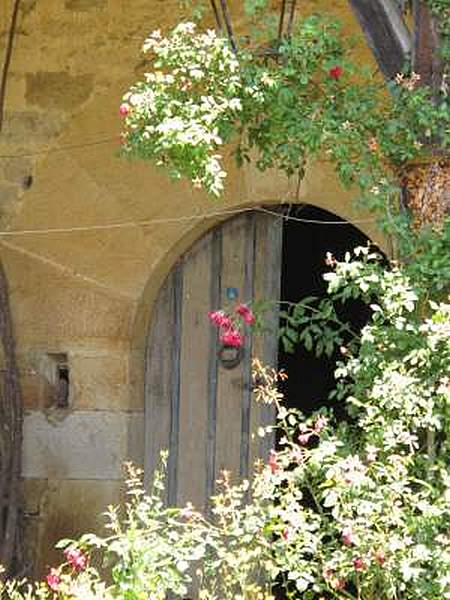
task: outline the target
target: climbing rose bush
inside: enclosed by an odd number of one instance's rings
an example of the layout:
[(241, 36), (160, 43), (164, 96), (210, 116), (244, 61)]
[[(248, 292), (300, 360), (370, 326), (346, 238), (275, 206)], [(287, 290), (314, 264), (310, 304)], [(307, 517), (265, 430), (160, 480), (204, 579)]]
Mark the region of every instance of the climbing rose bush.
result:
[(145, 80), (136, 84), (125, 94), (119, 112), (124, 120), (123, 149), (126, 155), (156, 160), (156, 164), (168, 167), (173, 178), (178, 179), (183, 175), (188, 175), (195, 187), (203, 187), (216, 196), (223, 191), (223, 181), (226, 175), (221, 165), (219, 149), (230, 137), (232, 125), (242, 109), (240, 97), (241, 80), (238, 62), (225, 39), (219, 38), (212, 29), (199, 34), (194, 23), (180, 23), (166, 38), (157, 30), (144, 42), (143, 51), (153, 58), (153, 70), (145, 74)]
[[(125, 93), (119, 111), (123, 121), (122, 149), (125, 156), (142, 158), (166, 169), (174, 179), (187, 178), (194, 185), (217, 197), (223, 192), (226, 169), (224, 165), (224, 144), (229, 142), (228, 153), (234, 155), (238, 166), (251, 161), (261, 171), (272, 168), (301, 180), (304, 175), (306, 163), (312, 159), (328, 160), (333, 164), (342, 183), (357, 185), (367, 206), (384, 214), (387, 203), (396, 208), (395, 196), (402, 178), (399, 167), (414, 159), (429, 158), (428, 142), (446, 153), (449, 147), (450, 112), (446, 98), (436, 104), (431, 92), (415, 74), (401, 74), (389, 84), (390, 93), (386, 95), (386, 86), (366, 67), (354, 63), (350, 40), (342, 35), (339, 23), (325, 15), (313, 15), (299, 20), (290, 36), (275, 43), (277, 33), (269, 28), (262, 39), (249, 34), (234, 53), (228, 39), (212, 30), (201, 31), (194, 22), (181, 23), (166, 34), (156, 29), (144, 43), (143, 50), (150, 63), (147, 74)], [(266, 29), (262, 19), (259, 28)]]

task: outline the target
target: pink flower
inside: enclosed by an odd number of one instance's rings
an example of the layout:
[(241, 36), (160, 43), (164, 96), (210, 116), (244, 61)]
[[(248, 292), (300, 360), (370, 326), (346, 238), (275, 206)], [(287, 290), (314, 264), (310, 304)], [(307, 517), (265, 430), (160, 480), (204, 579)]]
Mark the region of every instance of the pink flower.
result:
[(382, 566), (385, 564), (386, 560), (386, 556), (383, 550), (377, 550), (375, 553), (375, 559), (377, 563), (381, 566)]
[(46, 577), (46, 580), (48, 585), (53, 591), (57, 591), (59, 588), (61, 581), (58, 570), (54, 568), (51, 568), (50, 571)]
[(339, 578), (335, 575), (333, 570), (328, 568), (324, 570), (323, 575), (323, 576), (326, 582), (327, 581), (331, 588), (336, 590), (340, 590), (344, 589), (346, 584), (344, 579)]
[(342, 538), (343, 544), (346, 546), (350, 546), (355, 543), (355, 538), (354, 533), (351, 527), (349, 526), (343, 528), (341, 536)]
[(220, 340), (224, 345), (238, 348), (243, 345), (244, 339), (240, 332), (235, 329), (231, 327), (231, 328), (221, 333)]
[(320, 415), (317, 419), (314, 425), (314, 429), (315, 433), (320, 434), (326, 426), (328, 423), (328, 419), (324, 416)]
[(280, 466), (277, 459), (277, 454), (275, 450), (271, 449), (270, 451), (268, 463), (269, 466), (272, 474), (274, 474), (280, 470)]
[(232, 322), (231, 318), (222, 311), (208, 311), (208, 316), (212, 323), (217, 326), (228, 329), (232, 327)]
[(303, 433), (299, 434), (298, 438), (298, 443), (303, 446), (306, 446), (309, 442), (310, 439), (313, 434), (314, 433), (310, 432), (308, 433)]
[(289, 528), (286, 527), (283, 531), (282, 534), (283, 539), (286, 541), (288, 541), (291, 536), (291, 532)]
[(87, 564), (87, 556), (78, 549), (72, 547), (68, 547), (64, 552), (66, 559), (75, 570), (80, 571), (86, 568)]
[(130, 111), (130, 108), (128, 104), (124, 103), (122, 103), (119, 108), (119, 112), (120, 116), (124, 117), (128, 115)]
[(353, 560), (353, 565), (356, 571), (362, 571), (366, 570), (367, 567), (364, 561), (361, 557), (355, 557)]
[(332, 79), (337, 80), (339, 80), (343, 73), (343, 70), (341, 66), (337, 65), (336, 65), (329, 70), (329, 75)]
[(345, 580), (344, 580), (340, 578), (335, 578), (332, 583), (332, 587), (337, 590), (342, 590), (344, 589), (346, 585)]
[(243, 319), (246, 324), (250, 325), (254, 325), (256, 320), (254, 315), (251, 309), (246, 305), (242, 303), (238, 305), (236, 309), (236, 313), (240, 315)]

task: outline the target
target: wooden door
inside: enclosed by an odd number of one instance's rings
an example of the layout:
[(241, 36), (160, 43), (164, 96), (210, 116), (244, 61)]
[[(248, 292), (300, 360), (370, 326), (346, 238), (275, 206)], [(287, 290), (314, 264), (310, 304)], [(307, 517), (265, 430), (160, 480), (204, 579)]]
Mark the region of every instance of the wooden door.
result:
[(277, 349), (277, 306), (264, 314), (271, 333), (246, 337), (244, 359), (234, 369), (224, 369), (218, 358), (218, 332), (208, 321), (207, 311), (219, 309), (229, 302), (230, 295), (237, 293), (240, 301), (279, 300), (282, 230), (281, 218), (254, 212), (230, 219), (204, 236), (177, 263), (161, 288), (155, 307), (149, 332), (146, 361), (145, 404), (145, 464), (146, 482), (150, 483), (162, 449), (168, 449), (167, 498), (169, 504), (183, 505), (190, 500), (198, 510), (206, 510), (221, 470), (228, 469), (236, 479), (249, 477), (254, 460), (259, 457), (265, 459), (273, 441), (253, 435), (259, 426), (274, 421), (273, 408), (258, 406), (251, 398), (251, 356), (257, 356), (268, 364), (276, 365)]

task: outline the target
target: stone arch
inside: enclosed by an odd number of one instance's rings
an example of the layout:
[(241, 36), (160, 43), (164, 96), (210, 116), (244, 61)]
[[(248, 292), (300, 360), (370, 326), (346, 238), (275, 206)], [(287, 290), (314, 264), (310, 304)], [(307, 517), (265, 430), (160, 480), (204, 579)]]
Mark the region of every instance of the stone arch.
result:
[[(229, 226), (238, 221), (242, 222), (240, 235), (255, 235), (249, 245), (262, 249), (265, 255), (260, 258), (268, 269), (272, 267), (278, 270), (278, 282), (281, 276), (281, 223), (273, 203), (269, 202), (262, 204), (248, 205), (237, 208), (235, 216), (216, 216), (192, 228), (187, 234), (172, 247), (172, 252), (166, 255), (166, 264), (160, 264), (158, 277), (153, 277), (151, 282), (153, 298), (156, 299), (153, 310), (146, 312), (151, 317), (141, 331), (143, 335), (144, 353), (151, 349), (142, 371), (151, 372), (147, 385), (145, 410), (151, 412), (152, 417), (146, 416), (147, 434), (155, 437), (155, 441), (146, 445), (146, 451), (152, 455), (148, 465), (153, 470), (156, 465), (157, 448), (165, 448), (169, 446), (176, 455), (175, 461), (178, 461), (178, 446), (182, 448), (179, 453), (182, 458), (189, 454), (189, 445), (180, 432), (184, 428), (183, 417), (177, 417), (175, 438), (172, 442), (173, 415), (179, 410), (187, 419), (200, 418), (199, 427), (204, 429), (196, 433), (196, 423), (190, 423), (189, 436), (198, 438), (195, 446), (196, 452), (211, 424), (203, 418), (209, 411), (207, 395), (208, 383), (207, 379), (212, 376), (215, 382), (218, 377), (217, 363), (212, 375), (203, 368), (208, 359), (214, 352), (214, 344), (210, 335), (205, 333), (208, 329), (206, 314), (208, 309), (217, 309), (220, 305), (214, 305), (219, 297), (224, 300), (223, 289), (227, 281), (226, 277), (218, 275), (219, 280), (226, 282), (219, 285), (221, 291), (214, 302), (210, 293), (211, 283), (213, 277), (211, 269), (215, 265), (213, 244), (216, 233), (220, 236), (222, 249), (224, 236), (228, 235)], [(204, 342), (204, 355), (195, 355), (195, 351), (180, 350), (184, 336), (181, 332), (181, 322), (184, 328), (184, 314), (191, 315), (190, 311), (196, 311), (197, 317), (196, 331), (210, 340)], [(182, 466), (178, 469), (169, 460), (169, 500), (172, 504), (178, 500), (184, 501), (192, 499), (184, 489), (180, 490), (177, 483), (179, 475), (183, 470)], [(197, 473), (200, 483), (191, 489), (205, 488), (212, 492), (211, 481), (216, 481), (211, 475), (209, 485), (204, 484), (202, 467), (209, 462), (202, 453), (195, 459), (188, 459), (196, 467), (192, 470)], [(197, 395), (198, 389), (191, 398), (187, 391), (187, 397), (180, 392), (180, 388), (185, 389), (192, 387), (189, 383), (183, 386), (183, 381), (187, 381), (201, 379), (206, 383), (200, 393), (205, 395), (205, 401)], [(203, 286), (205, 295), (210, 299), (211, 305), (202, 298), (200, 312), (198, 303), (194, 306), (190, 303), (189, 294), (184, 295), (184, 286), (189, 290), (198, 289)], [(273, 243), (275, 238), (268, 233), (268, 228), (273, 226), (270, 221), (278, 221), (280, 232), (277, 236), (279, 245), (278, 250), (269, 245), (260, 246), (257, 244), (267, 244), (268, 239)], [(236, 237), (237, 246), (241, 248), (239, 256), (241, 264), (245, 264), (247, 243)], [(270, 343), (269, 361), (276, 361), (278, 343), (275, 338)], [(244, 395), (241, 400), (233, 400), (232, 404), (238, 406), (238, 412), (232, 422), (238, 421)], [(233, 464), (222, 464), (221, 466), (233, 469), (236, 473), (239, 468), (238, 460), (235, 456)], [(258, 263), (253, 255), (252, 276), (258, 279)], [(248, 447), (251, 444), (242, 437), (235, 436), (235, 443)], [(263, 287), (265, 292), (276, 294), (277, 284), (275, 275), (275, 286)], [(244, 368), (232, 385), (236, 386), (239, 376), (244, 381), (249, 378)], [(254, 228), (245, 229), (244, 220), (254, 220)], [(266, 339), (260, 346), (261, 352), (265, 353), (268, 347)], [(233, 396), (233, 392), (231, 384), (225, 384), (224, 389)], [(171, 400), (174, 385), (177, 385), (175, 404)], [(202, 409), (198, 411), (191, 409), (197, 402), (201, 403)], [(184, 284), (186, 268), (189, 274), (188, 285)], [(219, 405), (224, 398), (217, 400), (217, 389), (213, 401)], [(220, 430), (221, 424), (214, 421), (214, 431)], [(196, 277), (199, 276), (196, 287), (192, 285), (192, 277)], [(192, 268), (192, 261), (197, 261), (197, 267)], [(193, 480), (188, 477), (188, 483), (188, 489)], [(186, 369), (185, 374), (178, 372), (182, 368)], [(199, 329), (198, 320), (204, 319)], [(365, 218), (360, 224), (367, 225)], [(243, 300), (247, 301), (249, 297), (244, 295)], [(260, 455), (264, 456), (264, 451), (260, 449)], [(174, 373), (177, 384), (173, 383)], [(209, 441), (204, 440), (205, 448)], [(268, 219), (268, 223), (263, 223), (264, 219)], [(180, 352), (174, 354), (174, 348)], [(183, 406), (190, 405), (183, 411)], [(249, 362), (246, 368), (249, 373)], [(160, 349), (168, 345), (164, 351)], [(154, 359), (155, 367), (151, 366)], [(183, 441), (188, 444), (183, 447)], [(269, 205), (271, 211), (266, 210)], [(259, 241), (258, 234), (263, 241)], [(216, 443), (220, 445), (220, 438)], [(201, 272), (198, 276), (198, 267)], [(142, 357), (142, 348), (139, 353)], [(255, 284), (252, 289), (259, 286)], [(191, 361), (187, 365), (186, 360)], [(165, 283), (161, 286), (163, 279)]]

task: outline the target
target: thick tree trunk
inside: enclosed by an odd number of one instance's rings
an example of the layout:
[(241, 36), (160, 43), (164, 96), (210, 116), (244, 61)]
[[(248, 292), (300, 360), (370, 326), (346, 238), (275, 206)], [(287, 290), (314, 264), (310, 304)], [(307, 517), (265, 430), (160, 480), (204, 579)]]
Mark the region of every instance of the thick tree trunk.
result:
[(0, 340), (2, 349), (3, 377), (1, 382), (0, 413), (0, 516), (0, 562), (6, 569), (6, 575), (12, 575), (22, 570), (20, 546), (21, 534), (21, 500), (20, 495), (23, 407), (15, 349), (15, 345), (9, 301), (8, 286), (3, 266), (0, 261)]
[(403, 187), (406, 191), (406, 204), (412, 215), (414, 229), (419, 230), (425, 227), (431, 227), (436, 230), (441, 230), (445, 219), (450, 214), (450, 158), (437, 157), (425, 163), (410, 164), (402, 171)]

